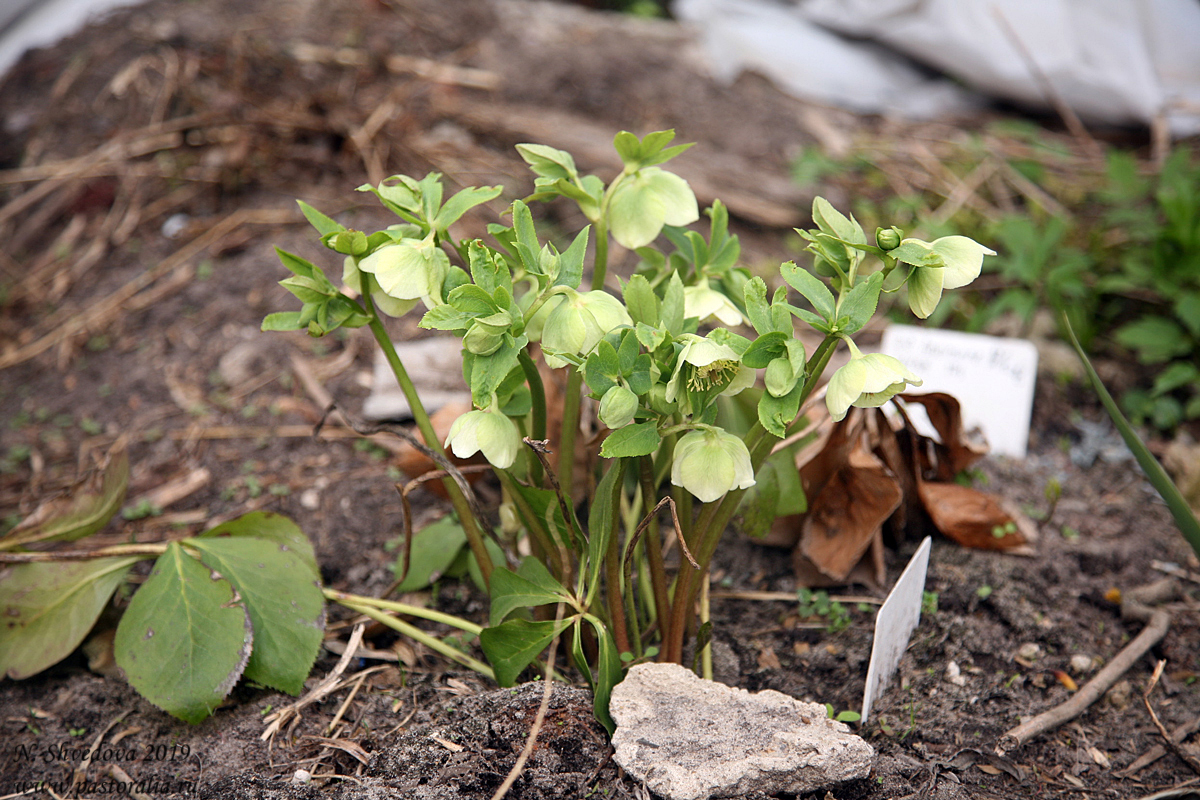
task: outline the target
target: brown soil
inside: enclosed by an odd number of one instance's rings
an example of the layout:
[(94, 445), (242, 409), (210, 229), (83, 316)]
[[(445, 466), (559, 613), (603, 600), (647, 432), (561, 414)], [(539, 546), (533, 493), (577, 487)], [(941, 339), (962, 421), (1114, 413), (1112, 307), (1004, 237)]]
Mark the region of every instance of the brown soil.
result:
[[(296, 376), (295, 357), (348, 409), (359, 408), (371, 359), (370, 340), (359, 333), (319, 340), (257, 331), (264, 314), (292, 307), (272, 246), (323, 259), (292, 203), (296, 196), (365, 228), (379, 216), (352, 188), (395, 172), (441, 171), (457, 184), (505, 183), (516, 197), (531, 185), (511, 146), (567, 116), (601, 130), (675, 128), (694, 147), (690, 168), (716, 190), (737, 182), (730, 169), (779, 178), (799, 148), (868, 136), (879, 159), (886, 137), (941, 141), (979, 124), (911, 128), (804, 106), (750, 75), (725, 88), (697, 73), (679, 27), (518, 0), (352, 0), (287, 5), (257, 0), (156, 1), (91, 27), (54, 48), (29, 54), (0, 85), (0, 269), (6, 302), (0, 321), (0, 516), (21, 517), (63, 488), (119, 435), (130, 438), (132, 506), (156, 488), (193, 476), (199, 487), (153, 517), (113, 523), (105, 541), (154, 540), (261, 507), (289, 515), (312, 537), (327, 585), (367, 595), (389, 586), (399, 509), (383, 452), (344, 438), (308, 436), (321, 404)], [(1120, 771), (1160, 742), (1140, 697), (1157, 658), (1168, 665), (1151, 701), (1168, 730), (1200, 719), (1200, 619), (1195, 582), (1174, 609), (1171, 631), (1110, 695), (1077, 720), (1026, 745), (998, 768), (984, 756), (1008, 728), (1070, 696), (1057, 674), (1078, 654), (1108, 662), (1142, 625), (1123, 621), (1109, 594), (1158, 580), (1154, 562), (1187, 563), (1190, 555), (1161, 504), (1130, 461), (1075, 467), (1062, 447), (1078, 437), (1071, 398), (1049, 380), (1039, 387), (1030, 458), (984, 461), (985, 488), (1021, 504), (1043, 508), (1047, 480), (1061, 479), (1064, 495), (1029, 559), (934, 543), (927, 589), (937, 594), (937, 611), (925, 614), (895, 680), (862, 733), (881, 754), (872, 779), (834, 790), (835, 798), (1140, 797), (1198, 779), (1171, 753), (1129, 776)], [(260, 740), (264, 714), (290, 698), (242, 685), (212, 719), (190, 728), (161, 712), (80, 652), (34, 679), (0, 684), (0, 796), (23, 790), (23, 781), (57, 781), (59, 796), (97, 735), (105, 738), (74, 794), (98, 797), (125, 773), (151, 796), (487, 798), (516, 760), (541, 693), (540, 686), (504, 691), (411, 646), (403, 663), (372, 673), (347, 705), (349, 687), (307, 710), (298, 725), (269, 745)], [(819, 620), (798, 620), (792, 603), (717, 599), (713, 607), (720, 676), (749, 689), (771, 688), (843, 709), (859, 707), (873, 628), (869, 613), (850, 607), (850, 626), (833, 633)], [(511, 797), (644, 797), (614, 766), (582, 691), (559, 687), (537, 749)], [(766, 265), (789, 257), (787, 224), (800, 222), (803, 194), (774, 184), (732, 206), (748, 262)], [(793, 591), (789, 554), (734, 540), (718, 557), (723, 589)], [(436, 600), (451, 612), (479, 616), (486, 602), (471, 586), (445, 583)], [(913, 549), (915, 536), (888, 555), (893, 579)], [(323, 651), (313, 675), (325, 675), (338, 658)], [(464, 233), (483, 232), (484, 213), (463, 221)], [(335, 610), (331, 630), (344, 642), (346, 618)], [(183, 229), (168, 239), (163, 224), (175, 214)], [(946, 680), (950, 661), (961, 671), (961, 686)], [(315, 776), (307, 785), (290, 782), (300, 768)], [(852, 186), (821, 187), (836, 201)], [(405, 319), (394, 333), (414, 336), (415, 323)], [(369, 643), (387, 649), (394, 639), (376, 633)]]

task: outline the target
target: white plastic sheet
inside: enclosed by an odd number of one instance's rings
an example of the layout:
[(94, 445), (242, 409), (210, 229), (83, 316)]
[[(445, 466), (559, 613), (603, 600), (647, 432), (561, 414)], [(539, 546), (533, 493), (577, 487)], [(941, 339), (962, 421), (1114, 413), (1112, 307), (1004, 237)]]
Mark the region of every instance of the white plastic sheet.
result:
[[(1058, 99), (1085, 120), (1119, 124), (1149, 123), (1161, 116), (1177, 137), (1200, 132), (1200, 3), (1195, 0), (796, 0), (675, 0), (676, 15), (698, 25), (713, 60), (714, 74), (728, 78), (747, 68), (762, 72), (792, 94), (824, 102), (836, 102), (853, 110), (898, 113), (917, 118), (962, 110), (963, 97), (949, 85), (925, 81), (898, 53), (940, 71), (983, 94), (1050, 109)], [(877, 52), (880, 45), (892, 50), (887, 56)]]

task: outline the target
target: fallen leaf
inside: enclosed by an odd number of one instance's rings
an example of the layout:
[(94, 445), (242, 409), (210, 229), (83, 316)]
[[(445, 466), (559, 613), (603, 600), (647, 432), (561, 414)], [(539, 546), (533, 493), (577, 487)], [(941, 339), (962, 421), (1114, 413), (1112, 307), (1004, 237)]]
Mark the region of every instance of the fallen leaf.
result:
[(1028, 543), (1010, 509), (1006, 510), (997, 498), (972, 488), (950, 483), (918, 481), (918, 490), (925, 508), (937, 528), (945, 535), (964, 546), (981, 549), (1007, 550)]
[(844, 580), (868, 550), (873, 539), (880, 535), (883, 524), (899, 506), (902, 498), (899, 484), (880, 460), (859, 446), (849, 453), (846, 464), (837, 471), (811, 502), (810, 511), (803, 517), (800, 552), (824, 574), (836, 580)]
[(975, 765), (977, 769), (987, 774), (995, 776), (1002, 774), (1001, 770), (989, 764), (980, 764)]
[(1070, 675), (1061, 670), (1052, 670), (1055, 677), (1068, 691), (1073, 692), (1078, 691), (1078, 685)]
[(773, 649), (768, 647), (763, 647), (759, 652), (757, 662), (760, 669), (766, 669), (777, 670), (782, 669), (782, 665)]
[(988, 450), (986, 443), (973, 436), (969, 436), (963, 426), (959, 401), (950, 394), (938, 392), (923, 394), (902, 394), (898, 396), (905, 402), (917, 403), (923, 406), (931, 423), (938, 434), (940, 441), (934, 443), (937, 463), (936, 467), (938, 480), (948, 481), (984, 456)]

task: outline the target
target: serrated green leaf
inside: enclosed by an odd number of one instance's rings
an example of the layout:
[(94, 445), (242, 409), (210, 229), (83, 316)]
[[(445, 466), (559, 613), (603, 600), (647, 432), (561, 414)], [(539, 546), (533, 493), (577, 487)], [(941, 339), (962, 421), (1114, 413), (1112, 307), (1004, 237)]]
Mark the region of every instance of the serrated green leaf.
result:
[(673, 272), (668, 281), (661, 307), (661, 325), (666, 331), (676, 336), (682, 333), (685, 316), (685, 301), (682, 281), (677, 272)]
[(553, 639), (573, 622), (573, 617), (556, 622), (552, 620), (537, 622), (519, 619), (510, 620), (500, 625), (486, 628), (479, 635), (480, 645), (492, 666), (498, 684), (505, 687), (513, 685), (521, 672), (543, 652)]
[(793, 262), (787, 262), (781, 266), (781, 274), (786, 282), (807, 299), (819, 315), (829, 322), (833, 320), (835, 305), (834, 297), (825, 283), (805, 269), (798, 266)]
[(577, 235), (568, 249), (562, 252), (559, 257), (559, 271), (554, 285), (564, 285), (574, 289), (578, 288), (582, 280), (583, 268), (591, 226), (585, 226)]
[(127, 451), (120, 449), (113, 452), (104, 468), (76, 487), (65, 497), (50, 501), (36, 512), (34, 517), (22, 523), (0, 539), (0, 550), (10, 550), (33, 542), (46, 541), (73, 541), (93, 534), (102, 529), (121, 507), (126, 495), (129, 477), (129, 465)]
[(622, 458), (649, 455), (656, 451), (661, 441), (656, 422), (630, 424), (612, 432), (604, 439), (601, 448), (601, 456), (607, 458)]
[(841, 308), (841, 313), (847, 318), (847, 322), (841, 329), (848, 334), (854, 334), (863, 328), (875, 314), (883, 281), (883, 272), (875, 272), (865, 280), (859, 281), (844, 297)]
[(143, 557), (129, 556), (74, 562), (46, 562), (0, 566), (0, 676), (21, 680), (42, 671), (66, 657), (80, 644), (92, 628), (116, 588), (124, 578), (130, 567)]
[(490, 586), (491, 599), (490, 622), (493, 626), (498, 625), (513, 611), (519, 608), (531, 607), (566, 601), (570, 598), (567, 592), (558, 581), (553, 578), (541, 563), (535, 559), (529, 558), (524, 563), (534, 564), (518, 574), (504, 567), (493, 569)]
[(661, 305), (648, 280), (643, 275), (633, 275), (623, 288), (623, 297), (630, 315), (634, 323), (644, 323), (648, 325), (658, 325)]
[(779, 438), (783, 438), (786, 434), (786, 430), (799, 413), (800, 397), (803, 391), (804, 381), (798, 381), (792, 391), (782, 397), (775, 397), (768, 392), (763, 392), (758, 405), (758, 413), (759, 421), (768, 432)]
[(184, 721), (195, 724), (209, 716), (237, 683), (250, 659), (253, 642), (253, 630), (248, 612), (230, 582), (186, 553), (178, 542), (171, 542), (155, 564), (148, 579), (135, 594), (118, 627), (114, 643), (115, 658), (133, 687), (150, 702)]
[(761, 277), (755, 276), (745, 283), (744, 290), (746, 316), (757, 333), (764, 335), (775, 330), (766, 298), (767, 288), (765, 281)]
[(218, 527), (190, 541), (201, 553), (201, 560), (233, 584), (249, 613), (254, 633), (254, 647), (244, 672), (247, 678), (294, 695), (299, 694), (315, 660), (324, 630), (324, 599), (312, 565), (292, 544), (246, 535), (222, 535)]

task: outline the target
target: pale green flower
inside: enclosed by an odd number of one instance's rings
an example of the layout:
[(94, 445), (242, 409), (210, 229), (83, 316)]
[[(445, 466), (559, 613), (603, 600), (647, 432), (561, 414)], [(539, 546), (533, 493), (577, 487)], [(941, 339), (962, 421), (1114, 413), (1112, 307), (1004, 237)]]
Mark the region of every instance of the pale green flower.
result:
[(457, 418), (451, 427), (445, 443), (458, 458), (467, 458), (480, 451), (493, 466), (506, 469), (514, 463), (521, 441), (519, 432), (514, 422), (497, 409), (470, 411)]
[(881, 353), (862, 354), (851, 340), (846, 339), (851, 351), (851, 361), (836, 371), (829, 382), (826, 393), (826, 405), (834, 421), (842, 421), (851, 406), (862, 407), (878, 407), (906, 389), (907, 385), (920, 386), (923, 381), (905, 367), (897, 358)]
[[(375, 276), (366, 272), (372, 300), (379, 311), (393, 317), (403, 316), (415, 306), (417, 299), (397, 299), (383, 292)], [(359, 294), (363, 294), (362, 278), (364, 274), (359, 269), (355, 258), (348, 256), (344, 259), (343, 278), (343, 283), (348, 287)]]
[(704, 502), (711, 502), (718, 499), (733, 489), (747, 489), (755, 484), (750, 454), (744, 442), (739, 438), (720, 429), (706, 429), (689, 432), (680, 438), (674, 449), (671, 478), (672, 484), (682, 487)]
[(889, 254), (899, 260), (914, 265), (908, 280), (908, 301), (913, 314), (923, 319), (932, 314), (940, 301), (943, 290), (955, 289), (969, 284), (980, 275), (984, 255), (997, 255), (994, 251), (965, 236), (954, 235), (937, 239), (930, 243), (915, 239), (906, 239)]
[(448, 256), (429, 239), (402, 239), (397, 243), (384, 246), (359, 261), (358, 267), (361, 271), (373, 274), (384, 292), (391, 297), (402, 300), (414, 300), (433, 297), (440, 298), (441, 288), (450, 266)]
[(685, 317), (698, 317), (699, 323), (703, 324), (715, 318), (725, 325), (734, 326), (743, 324), (744, 320), (743, 316), (735, 304), (724, 294), (709, 287), (707, 279), (702, 279), (699, 284), (684, 288)]
[(698, 205), (694, 194), (685, 180), (674, 174), (655, 167), (646, 167), (622, 180), (612, 195), (609, 208), (610, 231), (618, 243), (627, 248), (634, 249), (650, 244), (659, 234), (664, 224), (676, 226), (688, 225), (699, 218)]
[(565, 366), (568, 362), (560, 358), (555, 354), (569, 354), (582, 357), (588, 355), (606, 334), (619, 327), (632, 325), (632, 321), (627, 311), (618, 299), (601, 289), (582, 293), (565, 288), (560, 295), (547, 301), (547, 306), (552, 302), (557, 303), (546, 317), (541, 332), (541, 340), (547, 365), (553, 368)]
[(619, 384), (609, 388), (601, 398), (598, 413), (599, 420), (607, 427), (614, 430), (632, 422), (639, 406), (638, 396), (626, 386)]
[(756, 371), (741, 364), (738, 354), (728, 346), (715, 342), (708, 338), (685, 333), (681, 338), (684, 345), (677, 358), (675, 369), (666, 387), (665, 400), (669, 403), (675, 402), (684, 395), (685, 389), (704, 391), (723, 381), (730, 381), (721, 393), (730, 396), (737, 394), (754, 383)]

